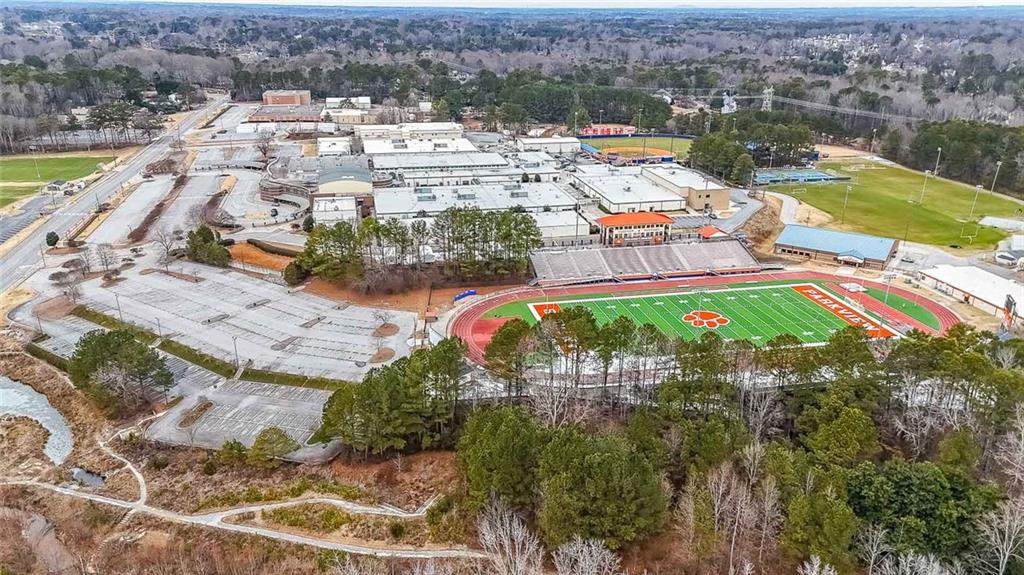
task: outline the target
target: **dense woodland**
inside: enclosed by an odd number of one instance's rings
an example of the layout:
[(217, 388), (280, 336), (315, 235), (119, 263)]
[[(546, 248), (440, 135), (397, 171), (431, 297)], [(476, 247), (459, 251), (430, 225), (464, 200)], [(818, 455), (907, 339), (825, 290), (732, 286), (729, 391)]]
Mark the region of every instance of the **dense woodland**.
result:
[[(405, 223), (396, 219), (378, 220), (372, 217), (364, 218), (356, 225), (342, 221), (331, 226), (320, 224), (311, 228), (304, 250), (285, 272), (285, 278), (295, 284), (311, 274), (340, 285), (350, 285), (367, 292), (398, 291), (426, 284), (430, 281), (482, 281), (524, 277), (529, 267), (529, 252), (540, 245), (541, 236), (534, 219), (521, 210), (487, 211), (476, 209), (449, 208), (436, 216), (429, 225), (424, 218)], [(434, 255), (428, 243), (436, 247), (439, 262), (434, 264)]]
[(494, 508), (512, 510), (520, 550), (504, 573), (536, 573), (545, 548), (558, 556), (567, 546), (589, 544), (589, 558), (616, 573), (618, 553), (630, 555), (655, 540), (681, 550), (685, 564), (674, 566), (690, 573), (759, 573), (1010, 574), (1024, 567), (1024, 379), (1019, 363), (1020, 341), (1000, 342), (988, 334), (958, 325), (942, 338), (916, 332), (896, 342), (871, 341), (856, 327), (838, 332), (824, 348), (804, 348), (792, 337), (780, 336), (758, 349), (747, 342), (725, 341), (712, 332), (695, 341), (671, 340), (651, 325), (637, 326), (625, 318), (599, 327), (586, 308), (571, 308), (531, 326), (514, 319), (500, 328), (485, 351), (489, 375), (506, 386), (502, 406), (456, 410), (456, 401), (475, 392), (455, 374), (463, 348), (455, 339), (369, 374), (362, 385), (337, 391), (325, 407), (322, 437), (340, 437), (358, 457), (377, 457), (454, 444), (465, 484), (431, 519), (438, 526), (495, 514)]

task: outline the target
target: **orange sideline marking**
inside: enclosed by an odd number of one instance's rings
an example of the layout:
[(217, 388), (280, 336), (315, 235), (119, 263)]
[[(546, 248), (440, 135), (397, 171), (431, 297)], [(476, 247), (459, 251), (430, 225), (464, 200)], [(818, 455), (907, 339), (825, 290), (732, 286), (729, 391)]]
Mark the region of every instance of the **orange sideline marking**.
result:
[(865, 327), (872, 338), (879, 338), (895, 337), (895, 333), (836, 299), (830, 295), (813, 286), (801, 285), (791, 287), (796, 291), (851, 325)]

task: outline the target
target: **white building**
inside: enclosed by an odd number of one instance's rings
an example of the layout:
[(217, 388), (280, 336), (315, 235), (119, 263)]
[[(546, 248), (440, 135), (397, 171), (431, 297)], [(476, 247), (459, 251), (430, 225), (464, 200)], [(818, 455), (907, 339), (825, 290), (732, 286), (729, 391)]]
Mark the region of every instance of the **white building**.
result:
[(729, 208), (730, 190), (706, 178), (698, 172), (675, 165), (667, 166), (613, 166), (605, 164), (579, 165), (576, 171), (570, 175), (572, 185), (589, 197), (597, 199), (601, 206), (612, 213), (647, 211), (683, 211), (688, 206), (692, 209), (721, 211)]
[(466, 138), (430, 138), (418, 139), (386, 138), (363, 138), (362, 143), (364, 153), (369, 155), (386, 154), (418, 154), (436, 152), (474, 152), (478, 149)]
[(371, 98), (368, 96), (359, 96), (357, 97), (330, 97), (326, 98), (325, 103), (326, 107), (330, 109), (342, 109), (347, 108), (352, 109), (369, 110), (372, 106)]
[(471, 152), (449, 152), (376, 155), (372, 157), (373, 169), (379, 171), (391, 173), (399, 173), (409, 170), (446, 170), (493, 168), (502, 168), (510, 166), (508, 161), (499, 153)]
[[(542, 182), (559, 182), (564, 174), (559, 170), (557, 161), (546, 153), (534, 152), (523, 152), (505, 157), (495, 154), (474, 154), (467, 160), (459, 154), (435, 154), (429, 167), (413, 167), (408, 163), (402, 163), (400, 168), (392, 162), (375, 162), (376, 169), (391, 174), (405, 186), (413, 187), (434, 186), (450, 186), (495, 183)], [(427, 158), (416, 155), (413, 160), (422, 164), (426, 163)], [(399, 161), (404, 157), (398, 156)]]
[(925, 279), (926, 283), (938, 291), (993, 315), (1005, 317), (1008, 298), (1012, 298), (1017, 307), (1014, 314), (1017, 319), (1024, 317), (1020, 308), (1024, 303), (1024, 285), (997, 275), (975, 266), (957, 266), (943, 264), (919, 272)]
[(400, 124), (379, 124), (356, 126), (354, 130), (356, 136), (364, 139), (387, 139), (398, 140), (429, 139), (448, 139), (461, 138), (463, 134), (463, 128), (461, 124), (450, 122), (408, 122)]
[(326, 156), (349, 155), (352, 153), (351, 146), (351, 138), (347, 137), (339, 137), (335, 138), (317, 138), (317, 152), (319, 156)]
[(355, 222), (359, 220), (359, 210), (355, 196), (342, 196), (340, 197), (313, 197), (312, 214), (313, 218), (316, 223), (321, 223), (329, 226), (342, 221)]
[(410, 219), (420, 217), (433, 217), (449, 208), (478, 208), (485, 211), (502, 211), (518, 207), (528, 212), (534, 213), (576, 210), (577, 200), (557, 185), (549, 183), (526, 183), (522, 184), (486, 184), (466, 186), (415, 188), (381, 188), (374, 191), (375, 212), (379, 218)]
[(516, 143), (517, 149), (524, 151), (543, 152), (551, 154), (567, 154), (579, 152), (581, 148), (581, 143), (576, 137), (545, 137), (533, 138), (527, 137), (525, 138), (517, 138)]

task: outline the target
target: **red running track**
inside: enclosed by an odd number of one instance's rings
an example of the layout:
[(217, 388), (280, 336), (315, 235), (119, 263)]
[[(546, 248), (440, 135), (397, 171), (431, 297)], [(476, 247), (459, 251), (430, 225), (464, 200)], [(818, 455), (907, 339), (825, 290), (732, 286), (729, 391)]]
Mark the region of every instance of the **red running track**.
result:
[[(449, 325), (449, 335), (458, 336), (466, 342), (469, 359), (479, 364), (484, 364), (483, 351), (493, 334), (508, 318), (483, 318), (484, 314), (495, 307), (513, 301), (545, 297), (556, 298), (580, 294), (601, 293), (646, 292), (686, 287), (726, 285), (779, 280), (792, 281), (823, 281), (831, 290), (841, 293), (838, 283), (847, 281), (882, 290), (888, 289), (891, 294), (911, 300), (932, 312), (937, 318), (941, 327), (938, 333), (943, 333), (961, 321), (956, 314), (944, 306), (900, 287), (856, 278), (840, 278), (830, 274), (808, 271), (764, 273), (666, 280), (624, 284), (608, 284), (550, 288), (526, 287), (486, 297), (470, 304), (460, 311)], [(870, 296), (862, 295), (852, 299), (890, 324), (908, 325), (927, 333), (937, 333), (934, 329), (896, 309), (891, 308)]]

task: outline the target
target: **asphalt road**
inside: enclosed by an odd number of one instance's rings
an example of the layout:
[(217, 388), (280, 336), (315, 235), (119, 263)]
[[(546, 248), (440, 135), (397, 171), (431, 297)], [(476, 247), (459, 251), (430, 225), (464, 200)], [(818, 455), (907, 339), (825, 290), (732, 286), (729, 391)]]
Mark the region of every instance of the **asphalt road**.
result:
[[(0, 292), (18, 285), (40, 267), (46, 234), (51, 231), (56, 232), (61, 238), (100, 203), (107, 201), (122, 185), (134, 176), (141, 174), (146, 165), (161, 158), (168, 151), (178, 132), (177, 128), (167, 131), (127, 162), (117, 167), (109, 174), (67, 202), (50, 215), (45, 223), (24, 239), (13, 249), (0, 258)], [(228, 97), (223, 96), (213, 100), (205, 107), (194, 112), (182, 122), (180, 129), (182, 133), (195, 126), (212, 109), (226, 102)]]

